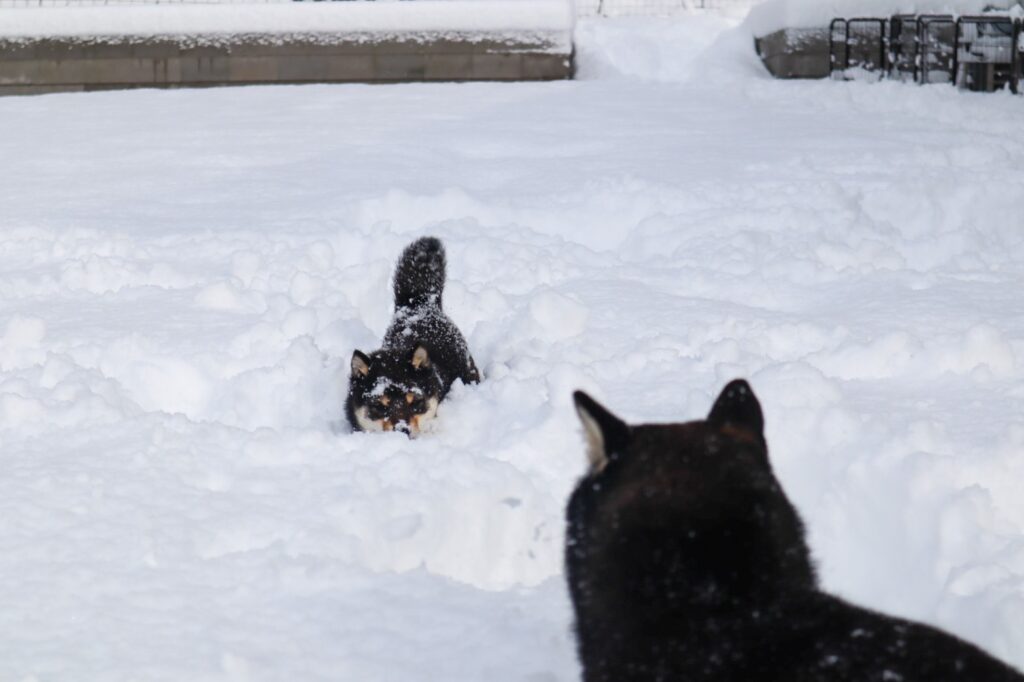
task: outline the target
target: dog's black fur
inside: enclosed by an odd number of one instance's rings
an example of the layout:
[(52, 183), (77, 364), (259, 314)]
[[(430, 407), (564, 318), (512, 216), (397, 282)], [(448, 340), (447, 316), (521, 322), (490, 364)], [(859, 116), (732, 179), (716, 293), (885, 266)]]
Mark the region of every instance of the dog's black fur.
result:
[(445, 252), (441, 243), (437, 238), (425, 237), (410, 244), (401, 255), (394, 276), (395, 313), (380, 349), (368, 355), (356, 350), (352, 355), (349, 392), (346, 404), (346, 415), (353, 430), (389, 431), (398, 430), (415, 437), (428, 419), (432, 419), (455, 379), (460, 379), (467, 384), (479, 382), (480, 376), (462, 334), (442, 310), (442, 297), (446, 274)]
[(569, 587), (575, 611), (578, 649), (585, 682), (1024, 682), (1024, 676), (969, 643), (929, 626), (895, 618), (855, 606), (819, 590), (800, 518), (776, 480), (768, 459), (760, 405), (747, 383), (739, 379), (726, 386), (706, 420), (680, 424), (629, 426), (580, 391), (573, 396), (589, 444), (590, 471), (579, 483), (569, 500), (566, 564)]

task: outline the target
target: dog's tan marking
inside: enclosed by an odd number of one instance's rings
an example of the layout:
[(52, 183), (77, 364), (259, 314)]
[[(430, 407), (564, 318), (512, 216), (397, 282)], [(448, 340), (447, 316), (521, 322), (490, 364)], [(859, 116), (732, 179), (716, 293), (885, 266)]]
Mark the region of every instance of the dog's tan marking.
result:
[(406, 394), (406, 400), (407, 404), (412, 404), (415, 400), (415, 395), (411, 392)]
[(607, 465), (609, 460), (605, 447), (604, 435), (597, 421), (583, 407), (577, 406), (577, 413), (583, 426), (586, 443), (586, 452), (591, 471), (595, 474), (602, 472)]
[(351, 361), (351, 370), (353, 374), (357, 374), (365, 377), (369, 372), (369, 366), (361, 356), (356, 353), (353, 353)]
[(731, 424), (727, 424), (720, 429), (721, 433), (740, 441), (752, 444), (758, 444), (758, 439), (756, 434), (745, 428), (736, 426)]
[(414, 368), (418, 369), (429, 366), (429, 356), (427, 350), (422, 346), (418, 346), (415, 350), (412, 359), (412, 364)]
[(389, 405), (391, 401), (391, 399), (387, 396), (382, 396), (380, 399), (381, 404), (385, 406), (385, 407)]
[(423, 430), (427, 426), (427, 422), (435, 419), (439, 404), (438, 399), (432, 397), (427, 399), (427, 408), (425, 412), (421, 414), (411, 416), (409, 420), (409, 434), (411, 438), (416, 438)]

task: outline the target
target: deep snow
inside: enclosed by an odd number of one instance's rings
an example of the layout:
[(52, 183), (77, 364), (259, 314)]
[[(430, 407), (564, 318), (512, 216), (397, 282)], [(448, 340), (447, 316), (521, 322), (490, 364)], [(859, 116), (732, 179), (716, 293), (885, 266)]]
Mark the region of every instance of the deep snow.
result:
[[(561, 566), (564, 502), (585, 461), (569, 392), (582, 387), (632, 421), (701, 418), (726, 379), (748, 376), (764, 405), (772, 457), (781, 480), (806, 519), (825, 585), (861, 603), (941, 625), (1024, 667), (1024, 306), (1019, 295), (1024, 267), (1024, 131), (1019, 98), (894, 83), (772, 82), (759, 70), (747, 32), (720, 33), (733, 22), (708, 16), (673, 21), (586, 21), (578, 28), (582, 81), (539, 84), (324, 86), (76, 94), (0, 100), (0, 608), (0, 680), (150, 680), (569, 681), (577, 675)], [(341, 411), (351, 349), (376, 347), (390, 317), (389, 275), (403, 245), (428, 232), (446, 240), (450, 268), (445, 307), (464, 331), (486, 381), (454, 390), (432, 435), (347, 434)]]

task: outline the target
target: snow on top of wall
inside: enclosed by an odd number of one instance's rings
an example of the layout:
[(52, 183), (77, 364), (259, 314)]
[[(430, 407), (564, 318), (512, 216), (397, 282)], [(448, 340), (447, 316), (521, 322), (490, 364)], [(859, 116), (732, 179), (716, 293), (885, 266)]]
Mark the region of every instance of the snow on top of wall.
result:
[(768, 0), (752, 8), (745, 24), (755, 35), (760, 36), (785, 28), (827, 27), (834, 17), (887, 17), (897, 14), (949, 14), (958, 15), (977, 14), (992, 8), (1006, 10), (1012, 7), (1014, 13), (1020, 14), (1022, 9), (1018, 0)]
[(354, 3), (299, 3), (277, 4), (106, 6), (76, 7), (41, 7), (6, 9), (0, 27), (0, 36), (8, 38), (186, 35), (232, 34), (419, 33), (429, 32), (486, 33), (517, 31), (548, 32), (569, 32), (574, 26), (574, 11), (571, 2), (564, 0), (495, 0), (486, 2), (451, 0), (420, 0), (416, 2)]

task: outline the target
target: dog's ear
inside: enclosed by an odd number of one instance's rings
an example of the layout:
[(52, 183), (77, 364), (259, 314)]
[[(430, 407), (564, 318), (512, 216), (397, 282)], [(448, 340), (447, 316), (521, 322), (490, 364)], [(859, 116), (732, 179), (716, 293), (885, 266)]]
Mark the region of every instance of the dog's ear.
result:
[(707, 423), (714, 428), (719, 430), (729, 427), (746, 432), (756, 437), (759, 441), (764, 442), (764, 420), (761, 407), (749, 384), (745, 380), (737, 379), (729, 383), (723, 390), (715, 402), (707, 418)]
[(430, 367), (430, 359), (427, 351), (425, 347), (421, 345), (417, 346), (412, 355), (411, 362), (412, 366), (416, 369), (418, 369)]
[(630, 438), (630, 427), (625, 423), (582, 391), (576, 391), (573, 395), (576, 410), (584, 429), (591, 473), (601, 473), (610, 460), (623, 452), (628, 445)]
[(370, 359), (365, 354), (358, 350), (354, 350), (351, 360), (351, 371), (353, 376), (366, 376), (369, 372)]

